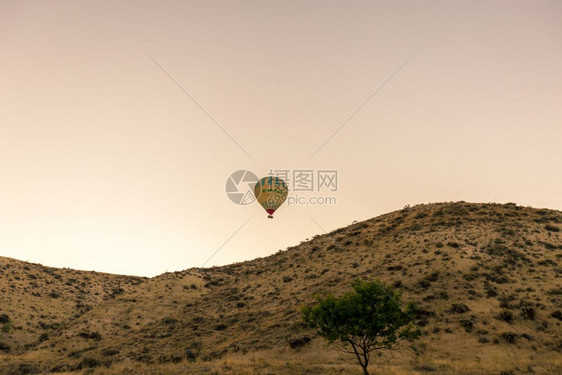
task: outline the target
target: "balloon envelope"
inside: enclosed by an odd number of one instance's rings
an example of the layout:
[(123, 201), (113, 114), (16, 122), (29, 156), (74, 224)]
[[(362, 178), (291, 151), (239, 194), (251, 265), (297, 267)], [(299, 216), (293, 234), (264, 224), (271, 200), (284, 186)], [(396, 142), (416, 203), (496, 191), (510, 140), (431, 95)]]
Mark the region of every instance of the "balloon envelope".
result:
[(267, 216), (271, 219), (273, 214), (285, 201), (288, 194), (288, 187), (286, 183), (278, 177), (270, 176), (261, 179), (255, 184), (254, 193), (257, 200), (269, 215)]

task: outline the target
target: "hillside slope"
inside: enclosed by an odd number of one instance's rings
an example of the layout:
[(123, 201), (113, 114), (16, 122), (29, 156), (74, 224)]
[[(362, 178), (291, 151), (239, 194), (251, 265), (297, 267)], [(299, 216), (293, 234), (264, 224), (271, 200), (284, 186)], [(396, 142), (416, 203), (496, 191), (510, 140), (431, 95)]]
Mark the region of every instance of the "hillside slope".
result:
[[(431, 370), (444, 373), (498, 373), (502, 370), (518, 373), (553, 373), (562, 370), (561, 310), (562, 212), (521, 207), (511, 204), (475, 204), (460, 202), (423, 205), (407, 208), (339, 229), (268, 257), (227, 266), (168, 273), (150, 279), (50, 268), (0, 257), (0, 339), (0, 369), (7, 373), (31, 373), (35, 371), (67, 371), (98, 367), (143, 364), (145, 369), (168, 363), (179, 363), (167, 368), (170, 373), (189, 365), (196, 372), (206, 373), (216, 363), (227, 363), (221, 372), (235, 371), (237, 361), (250, 372), (296, 373), (295, 367), (304, 371), (355, 371), (353, 359), (324, 347), (320, 338), (300, 324), (299, 306), (313, 301), (316, 294), (344, 292), (355, 278), (378, 278), (404, 290), (403, 301), (415, 301), (419, 307), (416, 323), (423, 329), (423, 337), (412, 345), (405, 343), (400, 351), (384, 354), (378, 363), (399, 372)], [(256, 358), (267, 364), (257, 365)]]

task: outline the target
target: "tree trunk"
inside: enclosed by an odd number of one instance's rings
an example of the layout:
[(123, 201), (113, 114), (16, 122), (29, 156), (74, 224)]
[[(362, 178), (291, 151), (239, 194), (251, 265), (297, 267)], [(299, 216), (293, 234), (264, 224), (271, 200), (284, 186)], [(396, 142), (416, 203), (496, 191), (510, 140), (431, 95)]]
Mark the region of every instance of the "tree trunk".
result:
[(364, 362), (363, 360), (364, 366), (364, 375), (368, 375), (367, 366), (368, 368), (369, 360), (369, 353), (367, 349), (363, 347), (362, 350), (363, 350), (363, 354)]
[[(353, 340), (348, 340), (352, 347), (359, 363), (363, 370), (363, 374), (365, 375), (369, 375), (367, 368), (369, 360), (368, 356), (368, 352), (363, 348), (353, 342)], [(361, 353), (359, 352), (359, 348), (361, 349)], [(363, 361), (361, 357), (363, 357), (365, 361)]]
[(363, 374), (365, 375), (369, 375), (369, 373), (367, 369), (367, 366), (362, 364), (361, 365), (361, 366), (363, 370)]

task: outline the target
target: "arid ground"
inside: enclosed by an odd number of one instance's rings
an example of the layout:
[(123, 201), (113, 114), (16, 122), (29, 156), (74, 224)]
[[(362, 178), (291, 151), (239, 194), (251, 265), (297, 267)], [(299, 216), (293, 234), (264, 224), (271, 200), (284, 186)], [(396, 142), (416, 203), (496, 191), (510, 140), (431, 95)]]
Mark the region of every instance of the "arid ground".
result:
[(562, 281), (562, 212), (507, 204), (478, 204), (459, 202), (422, 205), (406, 208), (321, 235), (265, 258), (215, 268), (194, 268), (147, 278), (52, 268), (0, 256), (0, 374), (66, 373), (75, 372), (98, 374), (126, 373), (131, 374), (360, 374), (360, 369), (352, 356), (335, 351), (301, 322), (300, 307), (313, 301), (316, 295), (346, 292), (354, 279), (377, 279), (403, 290), (403, 302), (416, 302), (418, 310), (415, 322), (422, 330), (422, 337), (414, 342), (404, 342), (394, 350), (373, 355), (371, 372), (377, 374), (562, 374)]

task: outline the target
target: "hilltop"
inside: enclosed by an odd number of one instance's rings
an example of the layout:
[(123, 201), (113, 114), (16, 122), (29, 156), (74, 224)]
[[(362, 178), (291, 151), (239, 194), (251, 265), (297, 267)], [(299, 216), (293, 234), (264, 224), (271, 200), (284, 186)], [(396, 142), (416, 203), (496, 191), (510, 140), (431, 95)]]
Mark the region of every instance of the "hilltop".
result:
[(146, 278), (52, 268), (0, 256), (0, 374), (83, 371), (98, 373), (116, 372), (155, 373), (205, 373), (359, 373), (354, 359), (325, 347), (323, 341), (301, 324), (299, 308), (314, 300), (314, 295), (347, 291), (353, 280), (377, 278), (404, 291), (402, 300), (418, 304), (416, 323), (423, 331), (421, 339), (373, 360), (373, 368), (389, 374), (422, 373), (503, 374), (562, 372), (562, 344), (561, 313), (562, 212), (507, 204), (478, 204), (458, 202), (421, 205), (406, 208), (338, 229), (267, 257), (221, 267), (197, 268)]

